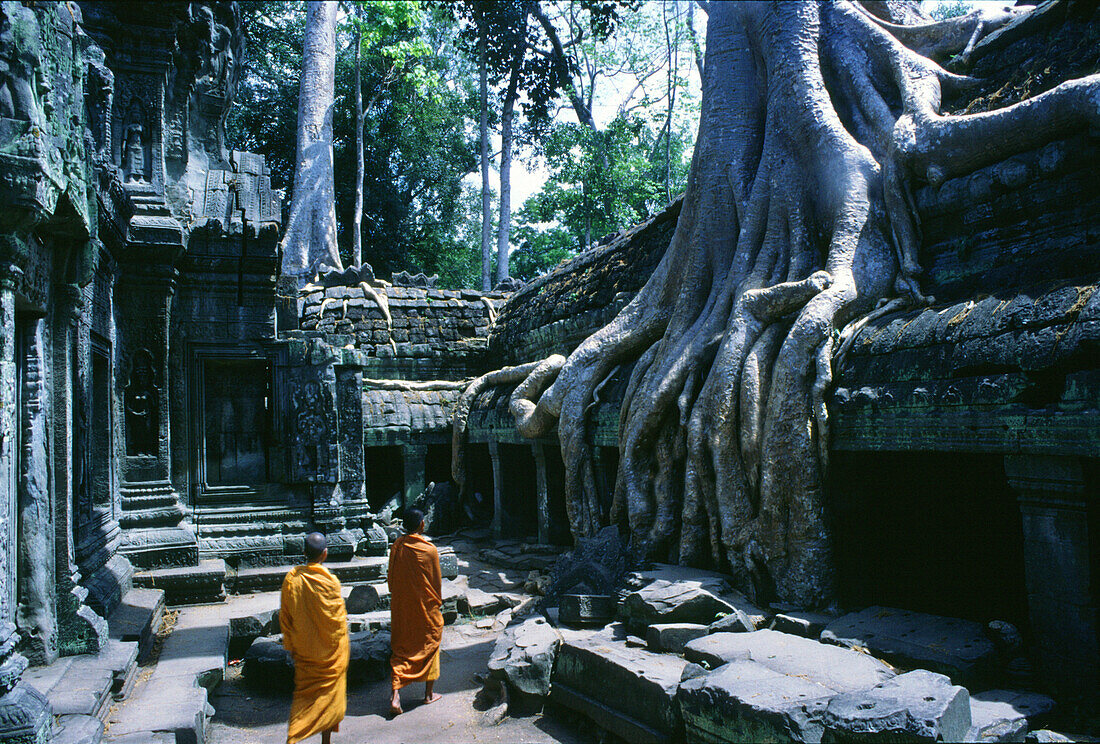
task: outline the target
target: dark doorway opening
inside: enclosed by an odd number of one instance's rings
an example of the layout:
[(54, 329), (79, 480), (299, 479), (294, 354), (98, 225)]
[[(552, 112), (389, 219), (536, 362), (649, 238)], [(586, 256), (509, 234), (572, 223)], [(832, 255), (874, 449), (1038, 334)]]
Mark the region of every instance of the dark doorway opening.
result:
[(835, 527), (839, 601), (846, 607), (881, 605), (982, 621), (1006, 619), (1026, 632), (1028, 620), (1021, 517), (1017, 502), (1006, 481), (1002, 455), (943, 453), (892, 453), (834, 452), (831, 459), (830, 496)]
[(469, 444), (466, 449), (466, 478), (464, 500), (468, 517), (479, 527), (490, 527), (494, 513), (493, 492), (493, 470), (488, 445), (484, 443)]
[(565, 499), (565, 481), (566, 473), (560, 447), (554, 446), (546, 446), (545, 452), (547, 483), (547, 502), (549, 513), (549, 539), (552, 544), (559, 545), (571, 545), (573, 541), (569, 525)]
[(404, 460), (401, 446), (378, 446), (365, 448), (364, 457), (366, 492), (371, 510), (377, 512), (381, 510), (391, 501), (395, 499), (400, 506), (404, 487)]
[(447, 444), (429, 444), (427, 448), (425, 459), (425, 476), (426, 482), (440, 484), (451, 482), (451, 446)]
[(499, 444), (499, 453), (501, 462), (503, 515), (501, 523), (503, 536), (519, 538), (537, 534), (537, 477), (534, 457), (530, 445)]

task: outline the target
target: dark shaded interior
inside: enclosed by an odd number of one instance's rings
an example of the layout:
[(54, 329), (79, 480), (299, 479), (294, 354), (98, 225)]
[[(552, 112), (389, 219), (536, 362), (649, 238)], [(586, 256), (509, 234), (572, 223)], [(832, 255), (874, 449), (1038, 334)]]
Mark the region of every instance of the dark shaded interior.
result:
[(1005, 479), (1003, 456), (958, 453), (834, 452), (831, 462), (831, 500), (835, 522), (838, 599), (843, 607), (881, 605), (983, 621), (1007, 620), (1026, 632), (1028, 615), (1024, 575), (1023, 538), (1019, 506)]
[(507, 537), (525, 537), (537, 534), (537, 483), (534, 457), (530, 445), (499, 444), (499, 451), (501, 463), (503, 506), (505, 512), (502, 516), (502, 534)]
[(404, 483), (404, 463), (402, 450), (400, 446), (365, 447), (364, 456), (366, 491), (371, 511), (381, 511), (390, 500), (401, 497)]

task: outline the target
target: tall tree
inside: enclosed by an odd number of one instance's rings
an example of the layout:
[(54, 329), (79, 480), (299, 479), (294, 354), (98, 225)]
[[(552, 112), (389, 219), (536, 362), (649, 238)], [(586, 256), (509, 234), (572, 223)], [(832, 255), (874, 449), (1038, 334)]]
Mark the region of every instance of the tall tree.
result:
[(362, 31), (357, 31), (354, 36), (355, 54), (356, 154), (357, 167), (355, 185), (355, 203), (353, 215), (352, 240), (352, 262), (354, 266), (361, 266), (363, 261), (362, 252), (363, 183), (365, 175), (364, 154), (364, 129), (365, 121), (361, 73), (362, 41)]
[(481, 192), (481, 289), (488, 292), (492, 287), (492, 279), (491, 264), (492, 260), (490, 166), (489, 157), (488, 106), (488, 52), (487, 23), (483, 15), (479, 15), (477, 23), (478, 28), (479, 106), (479, 128)]
[(524, 60), (527, 50), (527, 21), (529, 2), (522, 1), (503, 6), (504, 25), (503, 34), (510, 45), (508, 80), (504, 94), (501, 116), (501, 147), (499, 207), (496, 261), (496, 284), (509, 277), (509, 259), (512, 211), (511, 202), (511, 173), (514, 143), (514, 114)]
[[(824, 396), (831, 383), (833, 354), (861, 321), (902, 307), (922, 305), (913, 185), (923, 181), (939, 182), (1095, 126), (1100, 108), (1100, 75), (1071, 80), (1019, 103), (975, 114), (946, 114), (940, 102), (974, 81), (948, 73), (933, 59), (948, 59), (1022, 12), (966, 16), (937, 23), (891, 22), (874, 15), (885, 3), (822, 0), (797, 3), (710, 3), (701, 119), (688, 185), (674, 238), (647, 284), (612, 322), (585, 340), (567, 359), (555, 357), (496, 376), (520, 381), (510, 405), (522, 434), (539, 437), (556, 424), (566, 465), (567, 507), (574, 535), (588, 535), (610, 521), (627, 526), (637, 547), (654, 557), (722, 566), (759, 599), (819, 606), (834, 595), (834, 567), (825, 488), (829, 421)], [(614, 502), (608, 514), (598, 500), (586, 422), (596, 392), (617, 368), (630, 369), (620, 420), (620, 458)]]
[(342, 268), (338, 247), (334, 189), (332, 112), (334, 100), (337, 3), (310, 0), (307, 7), (299, 97), (295, 176), (290, 212), (285, 235), (280, 247), (282, 255), (281, 271), (284, 276), (293, 276), (304, 282), (323, 266)]

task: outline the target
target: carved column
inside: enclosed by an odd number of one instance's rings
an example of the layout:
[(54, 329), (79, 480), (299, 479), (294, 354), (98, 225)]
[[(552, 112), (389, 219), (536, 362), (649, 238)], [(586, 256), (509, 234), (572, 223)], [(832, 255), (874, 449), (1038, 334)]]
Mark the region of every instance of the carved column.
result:
[(546, 460), (546, 445), (536, 442), (531, 445), (535, 463), (536, 486), (537, 532), (539, 544), (550, 544), (550, 523), (548, 483)]
[(17, 432), (16, 389), (18, 381), (15, 337), (16, 333), (14, 291), (21, 274), (20, 269), (9, 261), (0, 264), (0, 403), (0, 538), (0, 742), (17, 741), (45, 741), (52, 719), (52, 712), (48, 703), (37, 691), (21, 682), (20, 677), (29, 662), (15, 650), (18, 637), (14, 623), (16, 608), (17, 559), (14, 550), (16, 535), (18, 480), (16, 470), (18, 436)]
[(133, 262), (125, 266), (116, 288), (115, 304), (119, 341), (116, 390), (122, 431), (118, 439), (123, 537), (122, 550), (136, 567), (146, 568), (197, 565), (198, 547), (194, 531), (187, 519), (189, 513), (172, 484), (170, 463), (168, 380), (169, 313), (176, 282), (176, 270), (150, 257), (148, 263)]
[(20, 636), (20, 650), (33, 664), (49, 664), (58, 658), (58, 644), (56, 620), (55, 554), (51, 507), (50, 480), (47, 437), (49, 400), (46, 385), (45, 322), (40, 316), (21, 321), (22, 348), (16, 351), (22, 356), (22, 378), (20, 386), (19, 424), (20, 430), (17, 555), (18, 559), (18, 605), (16, 621)]
[(505, 512), (503, 490), (503, 471), (500, 458), (499, 445), (494, 439), (488, 443), (491, 461), (493, 482), (493, 492), (494, 508), (491, 528), (494, 538), (500, 539), (503, 534), (503, 521)]
[(59, 285), (55, 291), (52, 355), (53, 367), (53, 448), (55, 515), (54, 521), (57, 605), (57, 620), (59, 631), (59, 650), (62, 655), (95, 653), (106, 644), (108, 635), (107, 622), (85, 604), (89, 592), (80, 583), (81, 576), (76, 564), (75, 537), (75, 518), (76, 496), (74, 485), (74, 436), (73, 413), (74, 379), (79, 361), (75, 356), (77, 329), (83, 298), (80, 288), (74, 284)]
[(1025, 577), (1032, 630), (1035, 636), (1039, 672), (1050, 683), (1080, 690), (1093, 689), (1100, 680), (1100, 655), (1097, 638), (1097, 609), (1090, 585), (1097, 577), (1090, 577), (1090, 552), (1088, 522), (1089, 499), (1080, 461), (1072, 457), (1032, 456), (1008, 456), (1004, 462), (1008, 481), (1017, 494), (1021, 510), (1024, 541)]

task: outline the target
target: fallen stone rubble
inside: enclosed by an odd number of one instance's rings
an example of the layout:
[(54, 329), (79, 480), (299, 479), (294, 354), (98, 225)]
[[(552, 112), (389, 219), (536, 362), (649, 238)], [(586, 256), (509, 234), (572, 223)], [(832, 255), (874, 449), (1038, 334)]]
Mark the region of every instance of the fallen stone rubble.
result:
[[(625, 572), (617, 590), (590, 583), (582, 588), (606, 593), (549, 597), (560, 607), (542, 607), (542, 614), (516, 621), (498, 639), (489, 667), (489, 684), (506, 685), (508, 705), (524, 713), (548, 701), (574, 710), (619, 739), (634, 742), (699, 742), (782, 741), (805, 742), (874, 741), (999, 741), (1052, 740), (1053, 732), (1035, 730), (1054, 707), (1052, 699), (1036, 693), (997, 688), (1011, 678), (1007, 662), (1020, 648), (1004, 641), (1015, 630), (1006, 623), (982, 624), (877, 606), (845, 615), (803, 612), (791, 607), (757, 608), (716, 573), (659, 565), (650, 570)], [(595, 626), (591, 611), (573, 608), (595, 606), (600, 596), (612, 602), (615, 618)], [(577, 575), (576, 561), (562, 561), (570, 573)]]

